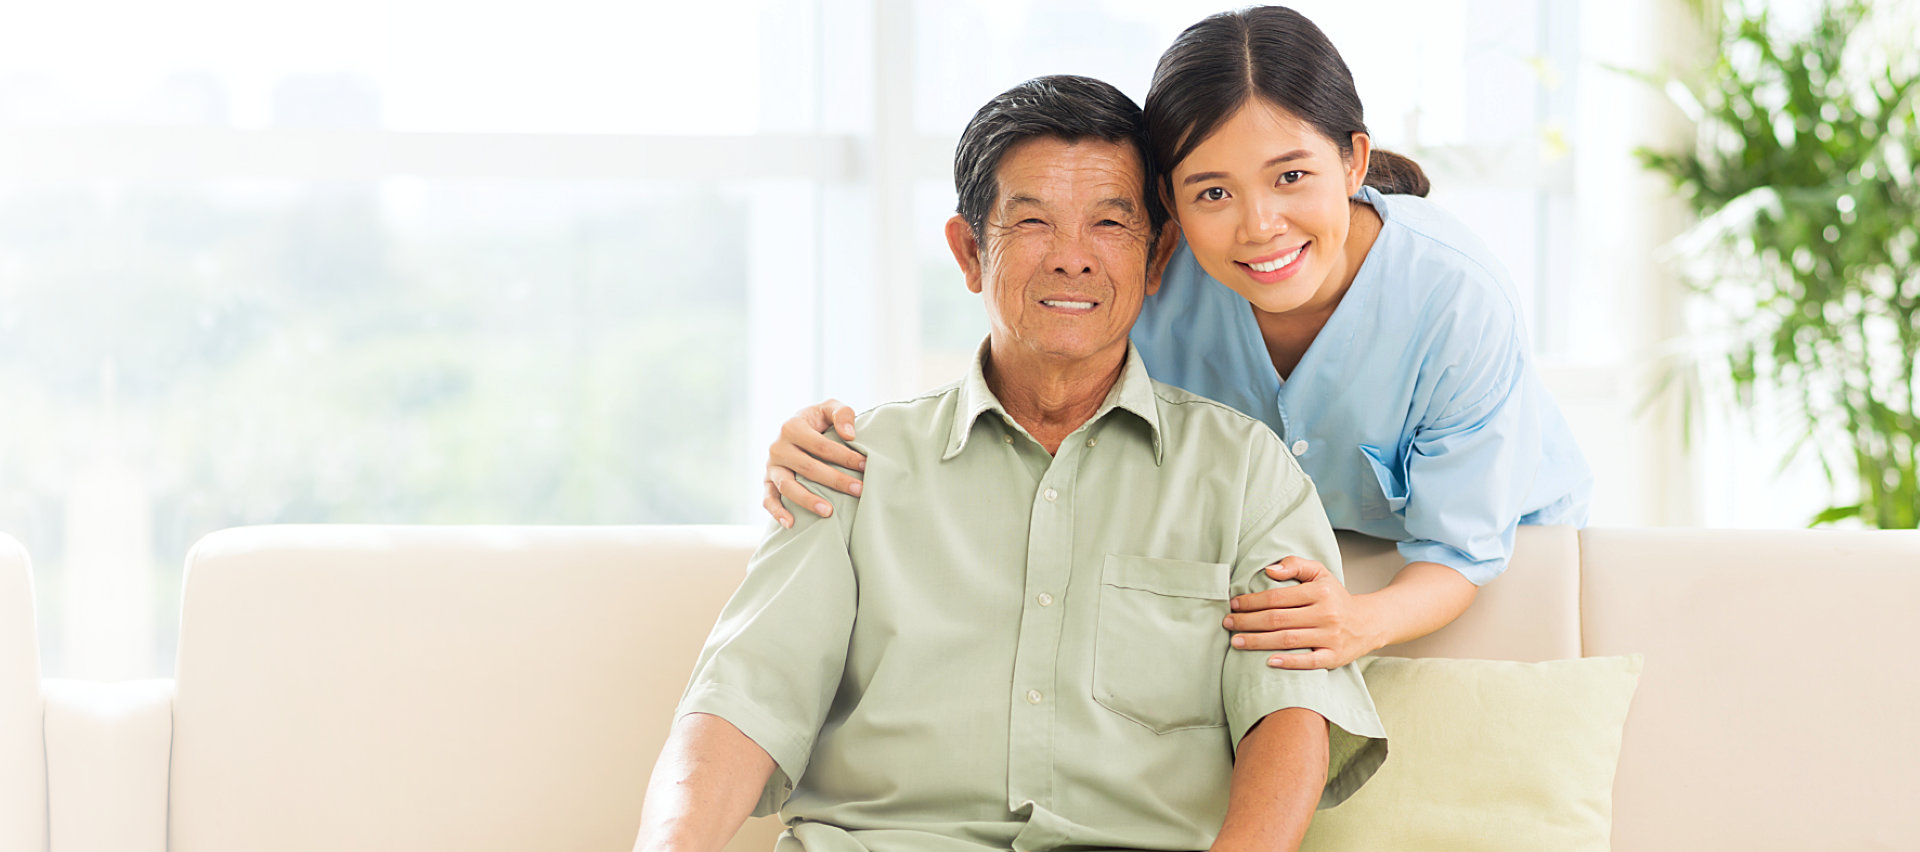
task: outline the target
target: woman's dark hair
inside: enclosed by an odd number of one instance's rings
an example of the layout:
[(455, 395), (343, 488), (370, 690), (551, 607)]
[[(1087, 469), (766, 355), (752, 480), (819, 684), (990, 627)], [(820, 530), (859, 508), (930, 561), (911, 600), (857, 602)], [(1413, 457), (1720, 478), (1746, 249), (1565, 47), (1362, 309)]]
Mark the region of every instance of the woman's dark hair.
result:
[[(1287, 7), (1262, 6), (1214, 15), (1186, 29), (1160, 58), (1144, 106), (1155, 172), (1171, 180), (1172, 169), (1241, 108), (1257, 98), (1294, 115), (1334, 142), (1344, 158), (1352, 156), (1351, 134), (1366, 131), (1361, 104), (1348, 67), (1322, 31), (1304, 16)], [(1410, 158), (1374, 148), (1365, 182), (1383, 193), (1425, 196), (1431, 187), (1422, 169)]]
[(996, 96), (978, 110), (961, 135), (954, 159), (954, 177), (958, 200), (958, 214), (969, 224), (977, 241), (984, 243), (984, 222), (998, 195), (997, 169), (1006, 152), (1028, 139), (1048, 137), (1071, 142), (1090, 139), (1131, 146), (1140, 157), (1143, 176), (1143, 198), (1153, 237), (1157, 237), (1168, 216), (1159, 199), (1140, 107), (1113, 85), (1091, 78), (1069, 75), (1051, 75), (1028, 80)]

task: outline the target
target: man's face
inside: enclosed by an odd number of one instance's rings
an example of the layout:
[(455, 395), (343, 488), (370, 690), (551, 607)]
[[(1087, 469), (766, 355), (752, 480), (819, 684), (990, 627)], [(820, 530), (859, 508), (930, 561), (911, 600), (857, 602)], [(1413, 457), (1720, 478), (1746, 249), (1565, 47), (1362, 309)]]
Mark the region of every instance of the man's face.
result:
[(996, 359), (1070, 364), (1125, 349), (1127, 337), (1146, 294), (1157, 290), (1168, 251), (1158, 252), (1150, 271), (1150, 225), (1142, 192), (1144, 167), (1132, 145), (1092, 140), (1069, 142), (1054, 138), (1034, 138), (1012, 148), (1002, 157), (997, 174), (998, 195), (986, 218), (983, 244), (977, 244), (967, 223), (957, 216), (946, 225), (949, 242), (973, 292), (984, 293)]

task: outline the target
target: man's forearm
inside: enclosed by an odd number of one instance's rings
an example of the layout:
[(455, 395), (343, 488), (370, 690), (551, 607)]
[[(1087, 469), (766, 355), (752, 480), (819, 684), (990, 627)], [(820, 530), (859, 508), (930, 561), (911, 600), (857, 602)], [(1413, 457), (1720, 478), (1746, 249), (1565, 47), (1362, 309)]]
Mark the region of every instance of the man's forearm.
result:
[(1301, 708), (1288, 708), (1267, 715), (1248, 732), (1239, 745), (1232, 774), (1228, 808), (1223, 827), (1212, 848), (1216, 852), (1255, 850), (1263, 852), (1292, 852), (1298, 848), (1319, 801), (1325, 783), (1329, 757), (1328, 723), (1319, 713)]
[(726, 720), (705, 713), (690, 713), (676, 721), (653, 771), (645, 797), (636, 852), (717, 852), (729, 841), (751, 813), (776, 764), (764, 749)]

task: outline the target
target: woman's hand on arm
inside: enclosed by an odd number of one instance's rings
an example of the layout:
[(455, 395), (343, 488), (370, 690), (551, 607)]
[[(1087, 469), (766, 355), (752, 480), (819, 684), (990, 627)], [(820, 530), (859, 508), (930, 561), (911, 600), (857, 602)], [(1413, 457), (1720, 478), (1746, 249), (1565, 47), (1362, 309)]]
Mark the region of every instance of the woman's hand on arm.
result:
[(1274, 580), (1298, 580), (1298, 584), (1240, 596), (1232, 600), (1233, 614), (1227, 618), (1228, 629), (1235, 631), (1234, 646), (1248, 649), (1299, 652), (1274, 654), (1268, 664), (1285, 669), (1335, 669), (1379, 648), (1425, 636), (1456, 619), (1472, 603), (1478, 588), (1456, 570), (1430, 561), (1409, 563), (1385, 588), (1368, 594), (1352, 595), (1322, 563), (1298, 557), (1288, 557), (1265, 569)]
[(778, 439), (770, 446), (763, 506), (773, 518), (787, 528), (792, 528), (794, 519), (782, 503), (783, 497), (823, 518), (831, 514), (831, 507), (797, 480), (803, 477), (837, 491), (857, 497), (862, 493), (860, 480), (833, 467), (864, 471), (865, 457), (855, 450), (824, 436), (830, 429), (846, 440), (854, 439), (854, 411), (837, 400), (830, 399), (803, 409), (783, 424)]

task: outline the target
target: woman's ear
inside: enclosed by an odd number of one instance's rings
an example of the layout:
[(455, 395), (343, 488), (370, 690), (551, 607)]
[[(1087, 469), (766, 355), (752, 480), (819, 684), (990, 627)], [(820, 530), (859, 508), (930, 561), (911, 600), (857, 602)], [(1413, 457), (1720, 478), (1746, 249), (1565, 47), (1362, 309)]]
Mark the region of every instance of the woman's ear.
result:
[(981, 247), (970, 224), (958, 214), (948, 220), (945, 227), (945, 234), (951, 250), (964, 276), (968, 289), (974, 293), (981, 293), (983, 288), (981, 256)]
[(1349, 196), (1356, 194), (1364, 184), (1369, 170), (1371, 149), (1370, 135), (1363, 132), (1356, 132), (1351, 135), (1351, 153), (1347, 165), (1347, 192)]

